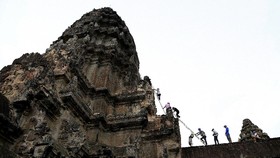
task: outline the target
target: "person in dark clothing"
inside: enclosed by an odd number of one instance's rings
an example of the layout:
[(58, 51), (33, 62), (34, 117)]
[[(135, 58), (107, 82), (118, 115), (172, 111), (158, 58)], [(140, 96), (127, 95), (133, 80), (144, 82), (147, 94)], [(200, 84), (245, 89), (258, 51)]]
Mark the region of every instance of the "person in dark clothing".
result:
[(198, 130), (199, 132), (194, 135), (200, 135), (201, 136), (201, 140), (206, 146), (207, 144), (206, 135), (204, 131), (202, 131), (199, 127)]
[(180, 118), (179, 113), (180, 113), (178, 109), (176, 107), (172, 107), (172, 109), (175, 113), (176, 111), (176, 117), (179, 118)]

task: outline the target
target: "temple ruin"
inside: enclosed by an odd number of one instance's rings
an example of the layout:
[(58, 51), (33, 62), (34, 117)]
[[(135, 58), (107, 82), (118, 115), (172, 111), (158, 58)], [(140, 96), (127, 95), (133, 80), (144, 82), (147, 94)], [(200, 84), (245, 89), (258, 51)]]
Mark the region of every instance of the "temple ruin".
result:
[[(15, 60), (12, 64), (5, 67), (0, 71), (0, 122), (1, 126), (0, 135), (0, 158), (134, 158), (177, 158), (186, 157), (190, 158), (201, 157), (238, 157), (243, 154), (246, 158), (255, 156), (257, 148), (263, 147), (264, 151), (259, 149), (261, 157), (279, 157), (280, 139), (271, 139), (249, 121), (245, 120), (243, 124), (243, 131), (241, 131), (241, 142), (222, 145), (185, 148), (181, 148), (181, 138), (178, 118), (173, 117), (172, 112), (159, 116), (155, 104), (154, 90), (148, 76), (141, 78), (139, 71), (139, 61), (133, 38), (123, 20), (110, 8), (100, 8), (85, 14), (68, 28), (63, 33), (43, 54), (35, 53), (28, 53)], [(249, 141), (248, 133), (252, 128), (264, 138), (262, 142), (255, 142)], [(244, 143), (254, 143), (250, 149), (245, 148)], [(231, 155), (228, 150), (235, 151)]]
[(123, 20), (110, 8), (95, 9), (84, 15), (72, 25), (55, 41), (51, 45), (44, 54), (34, 53), (25, 54), (1, 70), (0, 84), (1, 116), (1, 130), (2, 153), (6, 153), (12, 157), (73, 157), (77, 158), (96, 157), (127, 157), (131, 158), (152, 157), (180, 157), (181, 145), (179, 125), (178, 120), (171, 116), (157, 116), (154, 98), (154, 91), (148, 76), (141, 78), (139, 72), (139, 61), (133, 38)]
[(255, 141), (266, 140), (270, 138), (267, 133), (263, 132), (263, 130), (261, 129), (256, 125), (252, 123), (250, 119), (244, 119), (243, 122), (242, 128), (241, 130), (240, 137), (239, 141), (243, 142), (246, 141)]

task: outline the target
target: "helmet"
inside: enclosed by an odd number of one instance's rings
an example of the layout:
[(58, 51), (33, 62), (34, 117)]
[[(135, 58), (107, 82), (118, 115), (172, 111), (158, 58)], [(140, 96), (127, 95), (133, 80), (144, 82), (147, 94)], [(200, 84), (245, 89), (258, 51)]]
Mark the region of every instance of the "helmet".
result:
[(214, 131), (214, 128), (211, 130)]
[(198, 128), (199, 131), (202, 129)]

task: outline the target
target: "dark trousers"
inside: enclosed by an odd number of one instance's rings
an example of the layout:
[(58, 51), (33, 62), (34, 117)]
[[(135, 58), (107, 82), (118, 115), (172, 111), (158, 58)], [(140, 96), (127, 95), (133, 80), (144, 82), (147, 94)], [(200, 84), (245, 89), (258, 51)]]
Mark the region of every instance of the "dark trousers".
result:
[(228, 138), (229, 143), (233, 143), (232, 142), (231, 138), (229, 134), (226, 134), (227, 140)]
[(214, 140), (215, 144), (219, 144), (218, 137), (219, 136), (214, 136)]
[(157, 94), (158, 100), (160, 100), (161, 94)]
[(180, 117), (179, 114), (180, 113), (179, 110), (175, 109), (177, 110), (173, 110), (176, 112), (176, 117), (179, 118)]
[(206, 136), (202, 136), (201, 140), (205, 143), (206, 146), (207, 144)]

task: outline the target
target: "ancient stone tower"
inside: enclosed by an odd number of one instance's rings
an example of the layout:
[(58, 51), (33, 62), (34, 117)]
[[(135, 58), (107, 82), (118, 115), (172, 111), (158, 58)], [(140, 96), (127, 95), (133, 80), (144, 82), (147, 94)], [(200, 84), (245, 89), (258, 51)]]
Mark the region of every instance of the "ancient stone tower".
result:
[(264, 140), (269, 139), (269, 137), (266, 132), (265, 134), (257, 125), (256, 125), (252, 123), (250, 119), (245, 119), (244, 118), (243, 123), (240, 135), (239, 134), (240, 138), (239, 140), (242, 142), (245, 141), (251, 141)]
[(178, 120), (171, 116), (157, 116), (154, 99), (154, 91), (148, 77), (141, 78), (139, 72), (139, 62), (133, 38), (124, 22), (111, 8), (102, 8), (86, 13), (62, 34), (47, 50), (44, 54), (35, 53), (25, 54), (10, 65), (3, 68), (0, 73), (0, 122), (1, 126), (0, 139), (1, 154), (7, 157), (67, 157), (84, 158), (107, 157), (145, 158), (163, 157), (174, 158), (181, 157), (181, 144)]

